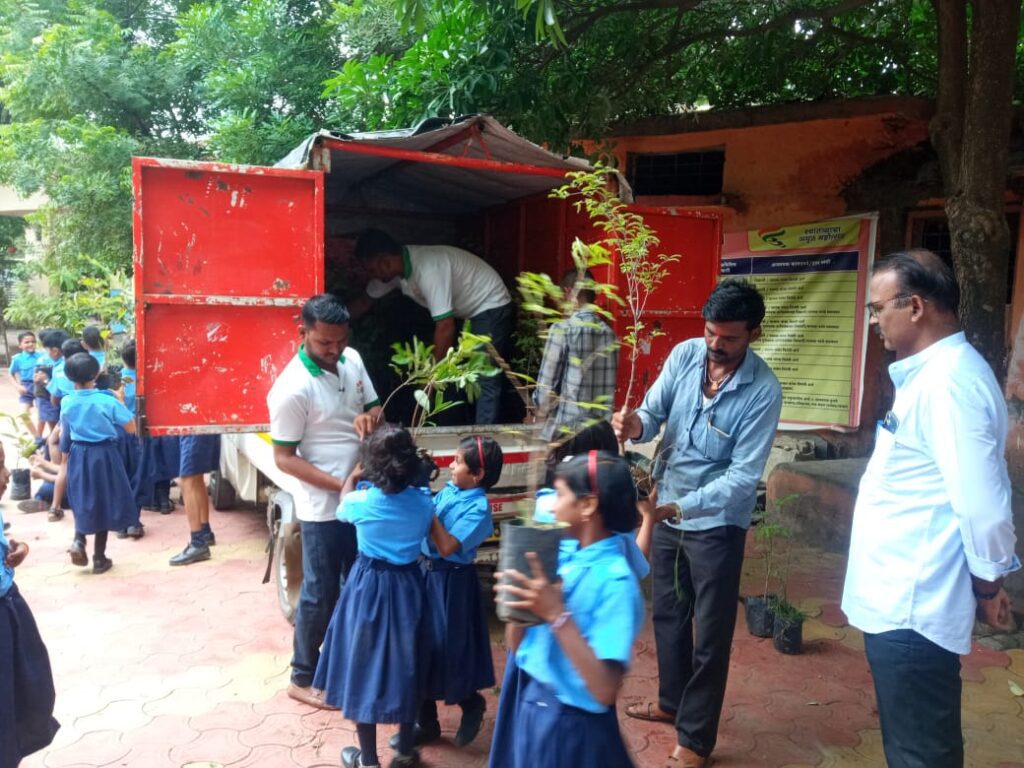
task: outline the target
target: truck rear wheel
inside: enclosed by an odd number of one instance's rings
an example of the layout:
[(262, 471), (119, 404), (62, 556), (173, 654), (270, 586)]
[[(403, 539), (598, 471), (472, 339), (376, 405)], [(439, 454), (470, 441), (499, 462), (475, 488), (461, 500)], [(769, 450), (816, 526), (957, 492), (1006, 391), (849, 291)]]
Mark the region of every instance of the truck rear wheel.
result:
[(283, 524), (275, 539), (276, 582), (279, 607), (286, 620), (294, 624), (303, 575), (303, 566), (300, 524), (296, 521)]
[(210, 473), (208, 489), (213, 509), (220, 511), (232, 509), (236, 506), (237, 498), (235, 489), (228, 480), (224, 478), (220, 471), (214, 471)]

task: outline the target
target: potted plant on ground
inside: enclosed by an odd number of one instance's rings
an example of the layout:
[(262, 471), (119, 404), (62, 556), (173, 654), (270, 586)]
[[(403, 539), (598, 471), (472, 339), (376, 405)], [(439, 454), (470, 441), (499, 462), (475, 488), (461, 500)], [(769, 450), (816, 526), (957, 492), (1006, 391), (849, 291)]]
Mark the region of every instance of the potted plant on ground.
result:
[(806, 616), (801, 610), (787, 601), (784, 596), (773, 599), (771, 610), (774, 616), (772, 637), (775, 649), (784, 654), (799, 654), (802, 650), (802, 626)]
[(746, 621), (749, 633), (757, 637), (772, 637), (774, 632), (774, 607), (777, 597), (775, 593), (769, 591), (773, 576), (778, 576), (775, 562), (781, 540), (790, 537), (790, 531), (780, 521), (781, 510), (796, 496), (791, 495), (767, 504), (754, 529), (754, 539), (758, 544), (764, 564), (764, 587), (760, 596), (749, 596), (744, 599)]
[(16, 501), (23, 501), (31, 498), (31, 469), (21, 467), (21, 463), (35, 452), (38, 448), (28, 415), (24, 413), (14, 416), (3, 412), (2, 416), (7, 420), (8, 424), (2, 434), (16, 445), (16, 462), (15, 469), (11, 470), (11, 478), (10, 499)]

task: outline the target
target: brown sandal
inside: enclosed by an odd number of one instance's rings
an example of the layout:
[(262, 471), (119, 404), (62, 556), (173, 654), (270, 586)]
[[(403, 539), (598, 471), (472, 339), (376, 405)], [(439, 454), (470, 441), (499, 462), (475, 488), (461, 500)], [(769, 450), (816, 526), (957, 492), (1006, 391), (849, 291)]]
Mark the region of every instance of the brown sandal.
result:
[(648, 701), (628, 705), (625, 711), (627, 716), (641, 720), (653, 722), (675, 723), (675, 716), (665, 711), (656, 702)]

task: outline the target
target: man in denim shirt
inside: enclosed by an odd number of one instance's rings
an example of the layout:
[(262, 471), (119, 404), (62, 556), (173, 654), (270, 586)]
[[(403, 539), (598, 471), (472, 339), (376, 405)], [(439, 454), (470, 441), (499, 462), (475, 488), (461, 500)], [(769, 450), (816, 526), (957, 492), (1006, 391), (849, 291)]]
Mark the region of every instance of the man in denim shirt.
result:
[(727, 678), (746, 535), (756, 499), (757, 488), (775, 435), (782, 404), (781, 388), (770, 367), (748, 347), (760, 337), (765, 310), (763, 298), (753, 284), (730, 279), (717, 285), (701, 312), (706, 324), (704, 339), (691, 339), (676, 345), (638, 411), (618, 411), (611, 422), (619, 438), (643, 443), (657, 436), (663, 424), (665, 429), (655, 470), (660, 515), (671, 518), (656, 527), (652, 546), (653, 614), (659, 673), (659, 700), (627, 707), (629, 716), (675, 723), (679, 745), (670, 757), (683, 768), (703, 768), (715, 745)]

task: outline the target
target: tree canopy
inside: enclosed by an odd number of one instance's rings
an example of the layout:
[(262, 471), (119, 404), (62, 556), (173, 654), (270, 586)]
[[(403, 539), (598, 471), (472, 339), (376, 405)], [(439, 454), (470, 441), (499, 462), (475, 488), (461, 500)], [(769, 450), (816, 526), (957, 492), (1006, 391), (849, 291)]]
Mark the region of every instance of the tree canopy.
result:
[[(935, 95), (939, 92), (938, 7), (947, 0), (627, 0), (208, 0), (8, 0), (0, 6), (0, 179), (25, 194), (43, 190), (52, 202), (35, 220), (47, 228), (46, 268), (86, 273), (129, 269), (131, 248), (129, 157), (134, 154), (265, 164), (275, 162), (310, 132), (323, 127), (351, 131), (409, 126), (429, 116), (487, 112), (531, 139), (567, 150), (575, 139), (601, 137), (616, 123), (699, 108), (734, 108), (795, 101), (882, 94)], [(948, 0), (948, 4), (971, 8), (987, 0)], [(1019, 34), (1015, 70), (1024, 63)], [(1015, 95), (1020, 99), (1024, 78), (1017, 76)]]

